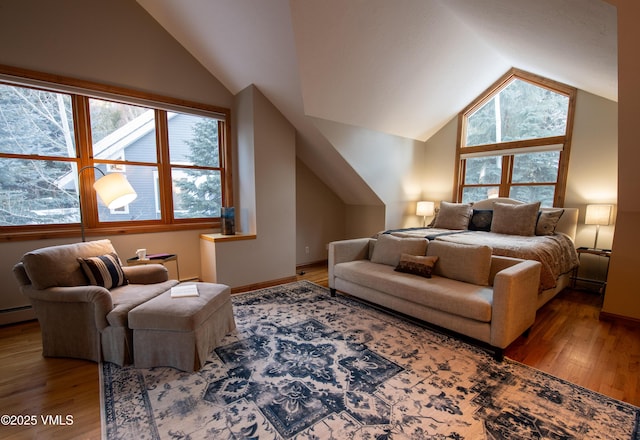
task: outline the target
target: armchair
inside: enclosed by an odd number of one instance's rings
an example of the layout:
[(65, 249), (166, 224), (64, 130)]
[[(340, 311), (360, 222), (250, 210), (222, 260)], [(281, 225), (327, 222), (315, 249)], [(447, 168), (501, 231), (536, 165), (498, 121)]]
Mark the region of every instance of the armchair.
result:
[[(169, 280), (167, 269), (159, 263), (141, 266), (122, 266), (109, 239), (74, 244), (48, 247), (26, 253), (13, 269), (14, 275), (20, 286), (21, 292), (29, 298), (41, 328), (44, 357), (68, 357), (85, 359), (97, 362), (102, 360), (122, 365), (132, 362), (132, 332), (128, 327), (128, 311), (178, 284), (178, 280)], [(94, 275), (87, 266), (87, 262), (103, 260), (91, 258), (109, 256), (113, 264), (94, 266)], [(111, 282), (117, 280), (116, 273), (120, 275), (120, 282)]]

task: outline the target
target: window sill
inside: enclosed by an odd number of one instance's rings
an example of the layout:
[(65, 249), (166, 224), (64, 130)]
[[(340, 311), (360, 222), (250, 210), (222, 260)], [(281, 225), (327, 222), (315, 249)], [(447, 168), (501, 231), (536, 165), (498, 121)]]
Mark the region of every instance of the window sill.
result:
[[(154, 233), (178, 231), (211, 229), (215, 230), (220, 228), (220, 223), (217, 219), (214, 221), (172, 224), (148, 224), (132, 226), (125, 226), (121, 225), (96, 229), (85, 229), (85, 234), (87, 241), (94, 237), (100, 237), (120, 235)], [(81, 236), (80, 225), (46, 228), (36, 230), (32, 228), (29, 230), (17, 229), (10, 232), (2, 231), (0, 234), (0, 242), (7, 242), (41, 240), (59, 238), (76, 237), (80, 242)]]
[(256, 239), (257, 236), (254, 234), (250, 234), (238, 233), (231, 235), (226, 235), (219, 233), (212, 234), (201, 234), (200, 238), (204, 240), (214, 242), (214, 243), (231, 241), (246, 240)]

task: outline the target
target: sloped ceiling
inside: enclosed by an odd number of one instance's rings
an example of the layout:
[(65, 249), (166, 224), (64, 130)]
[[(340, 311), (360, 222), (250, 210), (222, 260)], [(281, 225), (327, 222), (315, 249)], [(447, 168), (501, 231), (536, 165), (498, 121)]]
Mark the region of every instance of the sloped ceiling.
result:
[(315, 127), (313, 117), (418, 140), (426, 140), (512, 66), (554, 79), (617, 102), (617, 31), (615, 7), (600, 0), (190, 0), (137, 0), (160, 24), (234, 94), (252, 84), (256, 85), (296, 128), (299, 134), (297, 155), (347, 203), (364, 204), (376, 202), (376, 197), (365, 188), (361, 189), (348, 165)]

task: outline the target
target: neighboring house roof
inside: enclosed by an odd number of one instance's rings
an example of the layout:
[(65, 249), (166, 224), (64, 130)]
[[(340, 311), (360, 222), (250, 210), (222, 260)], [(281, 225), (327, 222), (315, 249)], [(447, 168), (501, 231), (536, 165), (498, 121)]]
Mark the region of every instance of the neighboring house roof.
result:
[(93, 150), (94, 156), (103, 159), (118, 159), (124, 150), (155, 129), (155, 119), (153, 110), (148, 110), (142, 114), (111, 133), (93, 145)]
[[(150, 133), (155, 129), (154, 110), (148, 110), (111, 133), (93, 145), (93, 150), (94, 156), (103, 159), (111, 159), (115, 160), (121, 158), (125, 150), (133, 145), (139, 140)], [(59, 178), (56, 182), (56, 186), (63, 188), (69, 188), (75, 185), (75, 173), (70, 172)], [(175, 113), (168, 113), (167, 117), (170, 122), (177, 114)]]

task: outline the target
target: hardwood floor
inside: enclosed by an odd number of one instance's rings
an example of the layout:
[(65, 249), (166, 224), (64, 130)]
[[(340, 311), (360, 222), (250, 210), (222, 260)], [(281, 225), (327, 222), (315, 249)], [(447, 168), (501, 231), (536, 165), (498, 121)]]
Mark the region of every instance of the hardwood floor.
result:
[[(40, 331), (37, 321), (0, 327), (0, 415), (35, 416), (35, 419), (26, 419), (34, 426), (8, 426), (3, 422), (0, 426), (0, 439), (101, 439), (99, 379), (98, 364), (81, 360), (43, 358)], [(60, 416), (57, 421), (67, 425), (44, 424), (48, 416)], [(16, 418), (14, 422), (25, 422), (25, 418)], [(67, 415), (72, 416), (72, 420), (67, 420)]]
[(606, 395), (635, 405), (640, 407), (640, 323), (620, 320), (600, 320), (599, 315), (603, 298), (601, 294), (580, 290), (571, 290), (567, 289), (539, 310), (533, 327), (528, 338), (521, 337), (508, 347), (505, 354), (512, 359)]
[[(520, 337), (505, 351), (507, 357), (584, 387), (640, 407), (640, 324), (620, 321), (598, 320), (602, 297), (596, 293), (574, 290), (566, 290), (538, 311), (537, 319), (528, 337)], [(39, 324), (35, 321), (0, 327), (0, 414), (36, 415), (37, 426), (0, 426), (0, 439), (97, 439), (101, 437), (100, 419), (99, 376), (97, 364), (82, 360), (42, 358)], [(327, 287), (328, 281), (326, 264), (298, 268), (297, 279), (305, 279)], [(61, 416), (58, 420), (68, 424), (55, 426), (44, 425), (42, 417)], [(72, 425), (67, 422), (66, 415), (73, 416)]]

